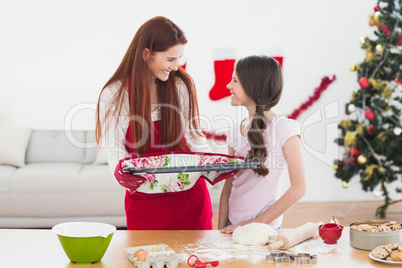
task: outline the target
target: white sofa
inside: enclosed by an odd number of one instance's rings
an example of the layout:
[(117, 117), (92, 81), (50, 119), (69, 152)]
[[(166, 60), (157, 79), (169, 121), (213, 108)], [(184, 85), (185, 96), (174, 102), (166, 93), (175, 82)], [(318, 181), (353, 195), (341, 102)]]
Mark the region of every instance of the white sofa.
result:
[(106, 162), (106, 156), (102, 150), (98, 152), (95, 143), (94, 131), (35, 130), (24, 128), (4, 128), (0, 129), (0, 228), (50, 228), (56, 224), (68, 221), (97, 221), (112, 224), (118, 227), (126, 227), (124, 204), (125, 189), (116, 182)]

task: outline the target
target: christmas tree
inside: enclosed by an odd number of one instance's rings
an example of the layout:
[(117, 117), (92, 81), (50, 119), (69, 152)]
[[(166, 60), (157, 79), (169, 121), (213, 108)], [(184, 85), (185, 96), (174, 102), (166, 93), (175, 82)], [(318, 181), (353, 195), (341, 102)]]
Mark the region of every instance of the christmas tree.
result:
[(359, 64), (351, 66), (350, 70), (357, 73), (357, 84), (359, 88), (352, 93), (350, 100), (345, 106), (346, 120), (341, 120), (338, 126), (340, 130), (340, 137), (334, 141), (345, 149), (341, 158), (335, 161), (334, 168), (336, 177), (342, 180), (342, 187), (347, 188), (350, 180), (354, 177), (360, 177), (360, 182), (364, 191), (379, 191), (386, 202), (376, 210), (376, 217), (386, 218), (386, 211), (389, 205), (402, 200), (391, 200), (389, 188), (396, 190), (395, 196), (399, 196), (402, 192), (401, 184), (402, 178), (402, 149), (401, 124), (402, 96), (401, 92), (402, 84), (402, 15), (402, 0), (380, 0), (374, 8), (373, 14), (369, 14), (369, 24), (375, 28), (374, 38), (360, 37), (361, 48), (365, 50), (365, 60)]

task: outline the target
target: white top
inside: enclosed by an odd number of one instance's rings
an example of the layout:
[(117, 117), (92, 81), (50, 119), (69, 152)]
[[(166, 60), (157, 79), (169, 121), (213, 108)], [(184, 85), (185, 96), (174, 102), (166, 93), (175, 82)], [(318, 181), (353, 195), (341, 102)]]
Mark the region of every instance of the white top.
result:
[[(234, 224), (255, 218), (275, 203), (281, 197), (281, 187), (287, 167), (286, 159), (282, 147), (288, 139), (296, 135), (300, 136), (300, 127), (298, 122), (281, 115), (276, 115), (264, 131), (264, 136), (268, 155), (264, 164), (269, 168), (269, 174), (264, 177), (259, 177), (252, 169), (243, 170), (239, 170), (234, 177), (233, 185), (229, 199), (229, 221)], [(240, 128), (241, 123), (238, 122), (230, 127), (228, 138), (229, 146), (234, 149), (236, 156), (245, 157), (250, 148), (247, 138), (241, 135)], [(283, 215), (268, 224), (274, 228), (281, 227)]]
[[(116, 128), (116, 117), (109, 116), (103, 125), (103, 140), (102, 147), (106, 147), (108, 151), (108, 163), (113, 175), (120, 158), (125, 158), (130, 156), (125, 146), (126, 138), (126, 134), (129, 124), (129, 100), (127, 91), (125, 91), (120, 116), (119, 121)], [(189, 96), (185, 84), (180, 80), (178, 80), (177, 87), (179, 94), (179, 100), (180, 106), (178, 108), (180, 112), (184, 135), (184, 137), (188, 146), (191, 151), (204, 152), (212, 152), (205, 137), (201, 137), (197, 135), (193, 139), (191, 136), (192, 128), (191, 133), (189, 127), (190, 119), (188, 118), (189, 106)], [(116, 82), (106, 88), (105, 88), (101, 96), (100, 103), (100, 118), (102, 122), (109, 107), (116, 93), (119, 89), (121, 85), (121, 82)], [(155, 121), (160, 119), (159, 109), (151, 114), (152, 121)]]

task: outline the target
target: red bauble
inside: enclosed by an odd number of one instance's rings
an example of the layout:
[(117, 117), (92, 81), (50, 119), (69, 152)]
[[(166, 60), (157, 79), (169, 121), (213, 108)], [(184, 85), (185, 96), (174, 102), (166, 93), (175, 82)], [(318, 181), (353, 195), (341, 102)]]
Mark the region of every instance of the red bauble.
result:
[(369, 80), (365, 77), (361, 77), (358, 82), (361, 88), (363, 89), (367, 89), (370, 85)]
[(365, 114), (365, 118), (369, 120), (373, 120), (375, 117), (375, 115), (371, 109), (366, 109)]
[(370, 125), (367, 129), (367, 133), (370, 135), (373, 134), (375, 130), (376, 130), (374, 125)]
[(376, 12), (379, 11), (379, 7), (376, 5), (374, 8), (375, 13)]
[(360, 154), (360, 150), (356, 148), (351, 147), (349, 150), (349, 152), (352, 156), (356, 157)]

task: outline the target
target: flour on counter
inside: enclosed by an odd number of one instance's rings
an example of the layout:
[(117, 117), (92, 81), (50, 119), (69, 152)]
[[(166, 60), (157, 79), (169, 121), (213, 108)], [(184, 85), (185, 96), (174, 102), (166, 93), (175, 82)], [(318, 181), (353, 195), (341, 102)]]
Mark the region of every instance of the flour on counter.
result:
[[(207, 261), (227, 261), (227, 262), (239, 260), (247, 261), (253, 264), (256, 264), (267, 259), (265, 258), (269, 253), (267, 246), (245, 246), (233, 242), (231, 237), (229, 236), (224, 238), (212, 241), (211, 240), (198, 242), (194, 244), (187, 244), (183, 245), (184, 249), (184, 252), (179, 254), (180, 258), (186, 262), (190, 255), (196, 255), (200, 260)], [(325, 254), (344, 253), (353, 252), (354, 249), (347, 243), (340, 243), (332, 245), (326, 244), (320, 239), (316, 239), (314, 240), (306, 241), (296, 245), (286, 250), (286, 253), (305, 253), (321, 255)]]
[(266, 259), (266, 255), (268, 255), (268, 250), (266, 246), (246, 246), (234, 243), (230, 237), (227, 239), (222, 239), (214, 241), (200, 242), (193, 244), (188, 244), (184, 245), (184, 249), (189, 253), (182, 253), (180, 257), (186, 260), (191, 255), (196, 255), (199, 259), (203, 260), (208, 260), (212, 261), (217, 260), (219, 261), (244, 260), (248, 261), (253, 264), (256, 264)]
[(294, 246), (288, 249), (288, 250), (293, 252), (297, 254), (298, 253), (323, 254), (329, 254), (339, 252), (352, 252), (353, 248), (349, 245), (334, 244), (334, 245), (325, 244), (322, 240), (310, 240), (312, 241), (307, 241)]

